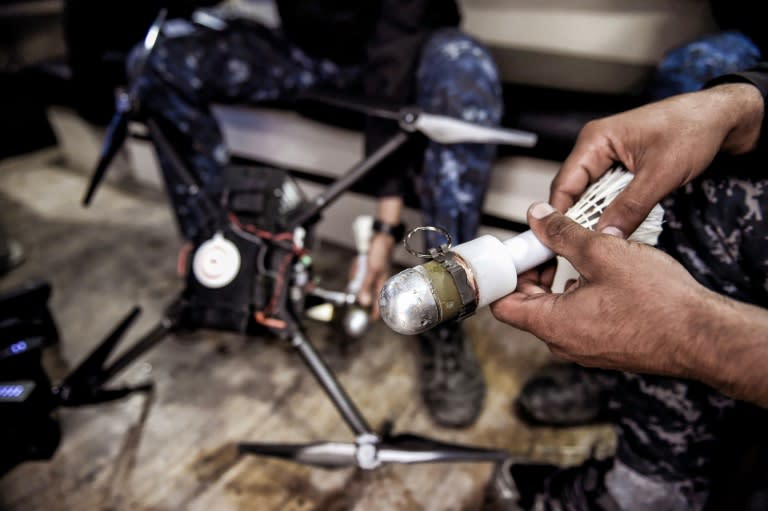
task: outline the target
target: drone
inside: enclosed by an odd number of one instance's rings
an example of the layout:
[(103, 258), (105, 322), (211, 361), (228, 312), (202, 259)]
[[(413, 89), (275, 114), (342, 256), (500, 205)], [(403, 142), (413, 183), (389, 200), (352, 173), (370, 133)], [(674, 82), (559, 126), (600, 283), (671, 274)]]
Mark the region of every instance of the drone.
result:
[[(493, 143), (531, 147), (538, 141), (534, 133), (476, 125), (459, 119), (428, 113), (413, 107), (396, 109), (384, 108), (359, 99), (332, 97), (308, 91), (301, 99), (344, 108), (367, 115), (396, 121), (400, 129), (375, 151), (352, 166), (315, 197), (306, 198), (288, 170), (264, 166), (231, 164), (222, 169), (224, 190), (214, 195), (204, 188), (178, 154), (159, 121), (143, 109), (135, 83), (117, 94), (115, 115), (109, 125), (97, 165), (82, 201), (84, 207), (90, 205), (115, 155), (126, 140), (130, 121), (144, 122), (158, 158), (165, 163), (162, 170), (166, 191), (174, 190), (176, 205), (181, 204), (196, 218), (197, 232), (186, 266), (186, 286), (169, 308), (160, 323), (106, 371), (100, 371), (102, 383), (161, 341), (169, 333), (197, 328), (233, 331), (256, 336), (270, 335), (286, 341), (297, 351), (354, 436), (353, 441), (288, 444), (243, 442), (238, 445), (240, 453), (280, 458), (317, 467), (334, 468), (353, 466), (368, 470), (390, 463), (498, 462), (509, 457), (507, 451), (445, 442), (409, 433), (393, 434), (390, 427), (375, 432), (313, 345), (302, 323), (308, 312), (328, 304), (351, 311), (356, 299), (353, 287), (338, 291), (319, 288), (313, 274), (312, 253), (313, 227), (321, 219), (323, 210), (417, 134), (442, 143)], [(142, 70), (162, 34), (166, 11), (161, 10), (145, 37), (137, 63)], [(360, 335), (366, 331), (364, 325), (347, 331)], [(118, 330), (122, 333), (130, 322), (128, 317)], [(365, 228), (361, 238), (364, 246)]]

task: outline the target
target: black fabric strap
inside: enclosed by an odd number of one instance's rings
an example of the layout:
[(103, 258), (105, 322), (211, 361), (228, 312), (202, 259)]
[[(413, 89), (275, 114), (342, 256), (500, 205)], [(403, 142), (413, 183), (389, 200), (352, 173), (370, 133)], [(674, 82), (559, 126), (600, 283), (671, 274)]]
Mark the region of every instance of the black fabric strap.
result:
[(400, 242), (404, 239), (405, 231), (405, 224), (402, 222), (396, 225), (390, 224), (382, 221), (378, 219), (375, 219), (372, 228), (375, 233), (380, 233), (389, 235), (393, 237), (396, 243)]

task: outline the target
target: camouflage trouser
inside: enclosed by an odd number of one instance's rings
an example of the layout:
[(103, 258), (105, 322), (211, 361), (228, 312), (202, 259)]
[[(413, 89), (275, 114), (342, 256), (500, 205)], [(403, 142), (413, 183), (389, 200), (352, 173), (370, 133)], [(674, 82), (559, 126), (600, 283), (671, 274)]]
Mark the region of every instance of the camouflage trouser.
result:
[[(456, 30), (443, 30), (431, 38), (426, 44), (417, 74), (417, 103), (424, 111), (442, 114), (485, 125), (498, 125), (502, 116), (503, 99), (498, 71), (489, 53), (474, 41)], [(462, 243), (475, 237), (480, 218), (483, 201), (496, 151), (494, 145), (468, 144), (445, 145), (432, 142), (427, 147), (422, 171), (417, 189), (426, 225), (441, 225), (450, 232), (456, 243)], [(427, 238), (432, 247), (441, 241)]]
[[(218, 31), (172, 19), (166, 26), (164, 33), (139, 80), (143, 109), (150, 115), (161, 120), (182, 157), (209, 193), (216, 194), (221, 188), (221, 167), (227, 164), (229, 155), (216, 121), (209, 108), (212, 103), (256, 104), (271, 100), (289, 100), (302, 90), (315, 89), (356, 93), (361, 90), (362, 66), (341, 67), (330, 61), (311, 57), (283, 37), (281, 33), (247, 20), (231, 20), (226, 30)], [(496, 68), (487, 51), (466, 35), (456, 29), (445, 29), (435, 33), (425, 44), (416, 77), (416, 103), (426, 111), (454, 116), (488, 125), (498, 124), (502, 114), (501, 86)], [(420, 178), (424, 186), (417, 186), (426, 223), (444, 225), (460, 243), (474, 237), (495, 151), (494, 146), (477, 144), (445, 145), (431, 143), (427, 146)], [(167, 159), (159, 155), (182, 234), (189, 239), (195, 236), (196, 221), (181, 188), (174, 185)]]
[[(598, 371), (598, 377), (613, 388), (610, 406), (618, 437), (618, 448), (612, 466), (603, 473), (586, 463), (581, 474), (574, 472), (569, 486), (549, 484), (550, 494), (540, 496), (537, 509), (568, 510), (698, 511), (705, 506), (711, 485), (716, 463), (727, 440), (724, 436), (727, 422), (735, 405), (734, 401), (699, 383), (665, 377)], [(765, 170), (749, 157), (719, 161), (699, 179), (674, 193), (664, 201), (665, 225), (658, 246), (681, 262), (698, 281), (710, 289), (741, 301), (768, 308), (768, 257), (766, 251), (768, 234), (768, 179), (753, 176), (765, 176)], [(751, 42), (736, 33), (714, 36), (675, 50), (662, 62), (651, 93), (658, 96), (698, 89), (708, 80), (720, 74), (746, 68), (756, 63), (759, 53)]]

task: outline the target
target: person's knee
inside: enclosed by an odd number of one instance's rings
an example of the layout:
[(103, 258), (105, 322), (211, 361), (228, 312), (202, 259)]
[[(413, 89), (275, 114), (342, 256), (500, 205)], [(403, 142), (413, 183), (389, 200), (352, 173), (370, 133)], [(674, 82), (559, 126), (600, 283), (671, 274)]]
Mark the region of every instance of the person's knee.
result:
[(495, 123), (500, 121), (502, 110), (501, 82), (498, 69), (494, 60), (488, 49), (468, 35), (457, 29), (443, 29), (435, 33), (428, 41), (423, 49), (418, 72), (418, 87), (419, 103), (434, 112), (461, 116), (468, 120)]
[[(131, 81), (135, 80), (140, 76), (152, 75), (174, 66), (181, 67), (186, 74), (196, 74), (197, 68), (196, 61), (200, 60), (196, 55), (200, 50), (209, 47), (211, 43), (207, 35), (209, 31), (201, 28), (184, 19), (176, 18), (166, 21), (161, 32), (148, 49), (145, 41), (139, 42), (131, 49), (126, 59), (126, 74)], [(183, 62), (183, 67), (177, 64)]]
[(438, 31), (427, 41), (422, 52), (419, 69), (419, 76), (430, 76), (440, 79), (448, 79), (455, 76), (475, 79), (494, 87), (500, 87), (500, 80), (498, 68), (493, 57), (488, 49), (469, 35), (455, 28), (447, 28)]

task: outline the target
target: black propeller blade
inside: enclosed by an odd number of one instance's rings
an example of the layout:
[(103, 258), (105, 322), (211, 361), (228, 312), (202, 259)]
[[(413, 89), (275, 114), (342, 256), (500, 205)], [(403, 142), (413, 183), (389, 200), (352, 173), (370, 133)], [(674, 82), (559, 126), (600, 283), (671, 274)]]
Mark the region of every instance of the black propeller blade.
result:
[(282, 444), (250, 443), (240, 444), (238, 448), (240, 453), (278, 458), (322, 468), (341, 468), (355, 466), (366, 468), (374, 468), (380, 465), (389, 463), (402, 464), (456, 462), (496, 462), (504, 460), (510, 456), (506, 451), (494, 449), (486, 449), (434, 440), (424, 437), (408, 434), (402, 434), (389, 437), (366, 444), (359, 445), (351, 442), (318, 442), (299, 444)]
[[(108, 127), (99, 160), (93, 176), (82, 202), (84, 206), (89, 206), (96, 189), (100, 184), (114, 157), (125, 141), (128, 130), (128, 125), (133, 113), (136, 102), (136, 91), (132, 89), (127, 92), (121, 92), (117, 98), (117, 110)], [(140, 76), (161, 34), (162, 26), (167, 16), (167, 9), (163, 8), (159, 11), (158, 15), (148, 30), (144, 38), (142, 51), (138, 55), (134, 64), (136, 76)]]
[(359, 96), (346, 96), (314, 91), (306, 91), (299, 94), (298, 100), (323, 104), (333, 106), (341, 109), (354, 111), (369, 116), (394, 120), (399, 120), (402, 116), (402, 112), (400, 108), (391, 107)]
[(125, 110), (119, 110), (113, 117), (107, 129), (104, 142), (98, 163), (85, 195), (82, 202), (84, 206), (88, 206), (92, 199), (96, 189), (101, 183), (109, 167), (118, 151), (125, 141), (127, 135), (129, 119), (129, 111)]

